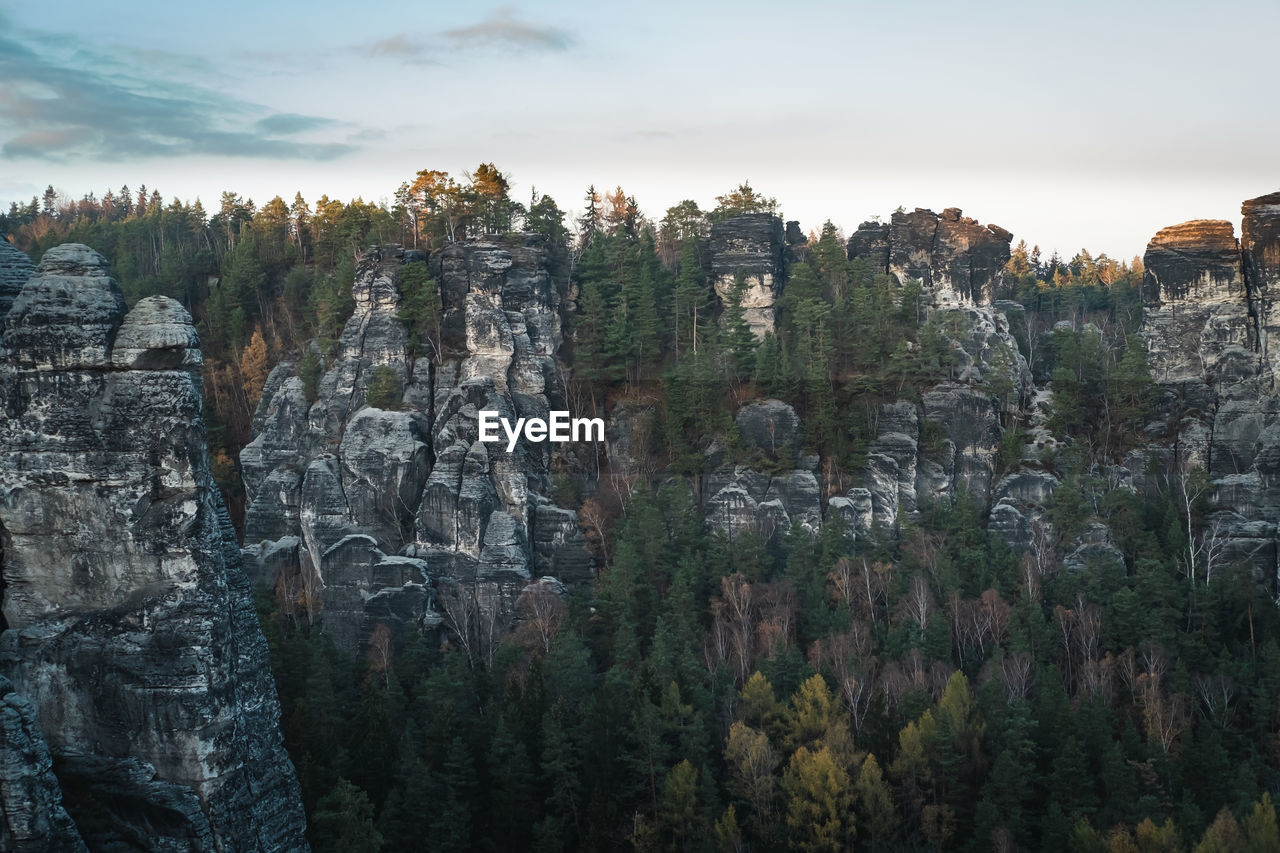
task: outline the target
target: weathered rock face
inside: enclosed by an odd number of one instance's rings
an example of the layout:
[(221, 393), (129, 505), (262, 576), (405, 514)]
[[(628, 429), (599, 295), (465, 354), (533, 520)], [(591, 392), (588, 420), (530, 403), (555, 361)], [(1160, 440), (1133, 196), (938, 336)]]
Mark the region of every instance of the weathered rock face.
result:
[(860, 258), (870, 264), (874, 271), (884, 274), (888, 272), (890, 252), (890, 224), (876, 221), (867, 221), (860, 224), (856, 231), (850, 236), (848, 244), (848, 254), (851, 259)]
[(34, 271), (34, 267), (29, 258), (6, 240), (0, 237), (0, 327), (13, 301), (21, 290), (26, 281)]
[(1280, 376), (1280, 301), (1280, 192), (1245, 201), (1242, 206), (1243, 217), (1241, 243), (1244, 275), (1257, 325), (1259, 355), (1273, 377)]
[(770, 213), (756, 213), (732, 217), (712, 225), (710, 242), (711, 266), (714, 287), (722, 303), (727, 303), (738, 276), (743, 278), (745, 289), (742, 299), (746, 322), (758, 339), (775, 329), (774, 305), (784, 283), (785, 271), (783, 254), (786, 243), (782, 221)]
[(1251, 323), (1239, 248), (1230, 222), (1215, 220), (1200, 220), (1166, 228), (1157, 233), (1146, 249), (1143, 287), (1144, 325), (1153, 377), (1163, 383), (1191, 381), (1217, 383), (1220, 363), (1252, 360)]
[[(1274, 576), (1277, 567), (1276, 529), (1280, 519), (1280, 398), (1275, 395), (1273, 312), (1275, 261), (1280, 255), (1280, 234), (1275, 195), (1244, 203), (1246, 244), (1238, 245), (1230, 222), (1201, 219), (1160, 230), (1150, 242), (1145, 257), (1143, 330), (1154, 378), (1167, 390), (1166, 424), (1152, 434), (1164, 445), (1179, 448), (1160, 452), (1171, 472), (1202, 466), (1214, 483), (1215, 527), (1227, 541), (1226, 550), (1231, 560), (1251, 564), (1260, 576)], [(1141, 486), (1141, 471), (1133, 470), (1133, 480)]]
[(231, 528), (209, 471), (201, 411), (200, 358), (190, 316), (165, 296), (143, 300), (126, 317), (124, 300), (102, 257), (82, 245), (65, 245), (49, 250), (7, 315), (0, 383), (5, 418), (0, 424), (0, 530), (4, 631), (0, 638), (0, 670), (34, 707), (56, 764), (68, 811), (95, 850), (130, 837), (151, 838), (160, 850), (305, 850), (300, 791), (278, 729), (279, 711), (263, 638)]
[(815, 456), (801, 456), (803, 429), (800, 419), (792, 407), (781, 401), (769, 399), (744, 406), (736, 416), (737, 429), (745, 452), (773, 473), (765, 473), (749, 465), (734, 464), (724, 461), (723, 447), (716, 441), (706, 450), (707, 459), (715, 463), (707, 475), (703, 490), (707, 497), (705, 511), (708, 523), (731, 538), (746, 531), (752, 531), (768, 539), (775, 535), (784, 535), (795, 525), (814, 533), (819, 529), (822, 519), (821, 493), (816, 473), (819, 459)]
[(930, 210), (918, 208), (911, 212), (894, 212), (890, 226), (874, 222), (864, 222), (850, 238), (848, 249), (850, 258), (866, 258), (876, 270), (893, 274), (901, 282), (919, 278), (935, 304), (940, 306), (985, 305), (990, 303), (1010, 256), (1011, 233), (995, 225), (984, 226), (972, 218), (963, 217), (960, 208), (948, 208), (940, 215)]
[(62, 796), (58, 781), (52, 770), (53, 760), (37, 721), (35, 708), (24, 698), (12, 690), (14, 685), (6, 678), (0, 675), (0, 849), (17, 853), (76, 853), (87, 849), (62, 803)]
[[(240, 455), (250, 504), (246, 514), (246, 554), (261, 576), (285, 586), (285, 592), (310, 602), (310, 613), (341, 646), (354, 653), (378, 622), (393, 621), (430, 629), (441, 621), (434, 604), (441, 582), (454, 589), (461, 580), (490, 606), (507, 607), (531, 577), (552, 576), (568, 583), (590, 580), (595, 569), (573, 512), (549, 500), (554, 445), (522, 442), (509, 454), (504, 443), (479, 442), (478, 412), (491, 409), (510, 419), (548, 416), (549, 410), (566, 408), (555, 359), (561, 341), (559, 299), (540, 237), (516, 235), (499, 241), (471, 241), (450, 245), (428, 259), (442, 298), (442, 353), (435, 359), (410, 357), (404, 326), (397, 318), (399, 269), (404, 262), (422, 258), (394, 247), (371, 250), (359, 262), (355, 284), (356, 308), (342, 335), (336, 360), (319, 382), (318, 399), (308, 402), (294, 362), (281, 363), (268, 379), (255, 421), (255, 437)], [(396, 372), (404, 391), (402, 412), (364, 406), (370, 375), (382, 365)]]

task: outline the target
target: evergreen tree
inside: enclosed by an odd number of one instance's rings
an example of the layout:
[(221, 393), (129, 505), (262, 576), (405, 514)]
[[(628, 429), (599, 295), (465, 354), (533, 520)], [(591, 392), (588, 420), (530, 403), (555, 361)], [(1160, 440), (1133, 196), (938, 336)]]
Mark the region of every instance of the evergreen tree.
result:
[(372, 805), (365, 793), (345, 779), (340, 779), (332, 792), (321, 800), (311, 818), (311, 840), (313, 849), (322, 853), (378, 853), (382, 847), (383, 839), (374, 826)]
[(721, 348), (728, 360), (728, 371), (731, 376), (738, 379), (752, 376), (755, 370), (757, 341), (745, 318), (744, 300), (747, 292), (748, 286), (745, 276), (740, 272), (735, 277), (734, 282), (727, 296), (721, 323)]
[(407, 351), (411, 359), (426, 357), (433, 361), (438, 361), (440, 356), (442, 308), (439, 285), (431, 277), (426, 263), (414, 261), (401, 266), (399, 277), (401, 300), (396, 319), (405, 325), (408, 334)]

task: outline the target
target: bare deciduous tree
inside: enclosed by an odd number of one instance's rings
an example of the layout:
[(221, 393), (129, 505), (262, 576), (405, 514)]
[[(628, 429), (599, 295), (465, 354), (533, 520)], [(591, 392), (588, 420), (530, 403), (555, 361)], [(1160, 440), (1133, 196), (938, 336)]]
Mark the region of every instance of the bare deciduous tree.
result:
[(535, 582), (524, 589), (516, 604), (517, 615), (534, 633), (544, 654), (549, 654), (551, 643), (558, 632), (567, 610), (567, 605), (556, 591), (543, 583)]

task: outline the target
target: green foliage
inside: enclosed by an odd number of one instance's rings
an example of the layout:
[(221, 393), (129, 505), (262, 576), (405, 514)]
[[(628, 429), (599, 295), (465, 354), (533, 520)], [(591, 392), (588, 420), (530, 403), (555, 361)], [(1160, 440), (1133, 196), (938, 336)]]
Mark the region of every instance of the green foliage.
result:
[(311, 834), (313, 850), (340, 853), (378, 853), (382, 846), (382, 837), (374, 827), (372, 806), (364, 792), (345, 780), (340, 780), (333, 790), (320, 801), (311, 820)]
[(319, 381), (322, 374), (322, 363), (315, 347), (305, 346), (298, 367), (298, 376), (302, 380), (305, 398), (309, 403), (313, 403), (317, 399)]
[(777, 208), (777, 199), (763, 196), (755, 191), (746, 180), (745, 181), (732, 191), (716, 198), (717, 206), (708, 216), (711, 221), (719, 221), (739, 215), (753, 213), (775, 213)]
[(440, 328), (442, 317), (442, 308), (439, 286), (431, 277), (426, 262), (414, 261), (401, 266), (399, 277), (401, 301), (396, 318), (405, 325), (408, 336), (407, 349), (410, 358), (414, 359), (425, 356), (434, 361), (440, 358)]
[(374, 408), (390, 410), (400, 408), (402, 401), (402, 393), (399, 376), (395, 370), (388, 365), (380, 365), (373, 370), (366, 392), (366, 404)]
[[(297, 370), (310, 401), (351, 311), (355, 258), (368, 243), (434, 246), (480, 232), (526, 226), (542, 236), (567, 307), (565, 353), (592, 407), (633, 399), (653, 411), (649, 451), (664, 488), (636, 481), (602, 524), (608, 558), (591, 592), (579, 590), (543, 625), (527, 613), (494, 622), (492, 655), (466, 655), (448, 630), (395, 629), (389, 667), (338, 651), (312, 619), (316, 604), (282, 580), (279, 603), (261, 602), (287, 747), (298, 771), (316, 850), (726, 849), (1159, 849), (1276, 849), (1276, 711), (1280, 695), (1280, 620), (1270, 594), (1239, 566), (1222, 566), (1211, 583), (1184, 570), (1209, 518), (1207, 475), (1151, 469), (1132, 490), (1113, 487), (1107, 463), (1140, 445), (1156, 399), (1137, 325), (1140, 302), (1136, 270), (1084, 253), (1067, 262), (1016, 249), (1005, 276), (1017, 349), (998, 346), (974, 391), (996, 400), (1005, 436), (996, 450), (996, 477), (1021, 465), (1019, 354), (1054, 392), (1051, 426), (1068, 444), (1043, 462), (1060, 479), (1047, 511), (1051, 527), (1028, 555), (988, 538), (986, 509), (962, 492), (927, 501), (895, 531), (851, 537), (830, 511), (821, 531), (713, 533), (701, 521), (722, 463), (752, 462), (762, 474), (757, 501), (788, 487), (795, 459), (766, 466), (743, 449), (732, 416), (752, 392), (785, 400), (800, 412), (824, 498), (856, 487), (884, 402), (920, 400), (936, 383), (955, 379), (962, 318), (930, 307), (919, 281), (902, 284), (848, 255), (836, 227), (827, 222), (781, 290), (775, 332), (756, 342), (745, 323), (742, 279), (722, 301), (709, 286), (706, 215), (691, 201), (673, 207), (655, 228), (625, 193), (590, 194), (575, 258), (556, 202), (533, 192), (525, 212), (491, 163), (462, 183), (425, 169), (388, 210), (369, 203), (272, 199), (260, 208), (229, 192), (213, 215), (145, 192), (130, 208), (54, 217), (37, 203), (10, 210), (34, 255), (62, 239), (79, 239), (107, 252), (130, 300), (164, 292), (186, 303), (201, 323), (215, 470), (232, 484), (235, 450), (248, 436), (241, 371), (260, 380), (261, 358), (241, 358), (251, 340), (270, 352), (301, 353)], [(441, 296), (424, 263), (401, 268), (401, 315), (414, 356), (438, 359)], [(1068, 572), (1060, 557), (1095, 520), (1106, 524), (1122, 557)], [(384, 365), (369, 376), (368, 404), (400, 406), (402, 377)], [(772, 202), (744, 186), (722, 198), (713, 218), (769, 210)], [(557, 502), (606, 501), (606, 478), (577, 496), (578, 472), (553, 475)], [(956, 426), (922, 418), (919, 439), (926, 461), (936, 464)]]
[(756, 368), (756, 350), (758, 343), (745, 318), (745, 309), (743, 305), (748, 286), (745, 276), (740, 273), (735, 278), (734, 283), (728, 294), (721, 322), (721, 337), (720, 350), (725, 354), (729, 375), (737, 379), (750, 377)]

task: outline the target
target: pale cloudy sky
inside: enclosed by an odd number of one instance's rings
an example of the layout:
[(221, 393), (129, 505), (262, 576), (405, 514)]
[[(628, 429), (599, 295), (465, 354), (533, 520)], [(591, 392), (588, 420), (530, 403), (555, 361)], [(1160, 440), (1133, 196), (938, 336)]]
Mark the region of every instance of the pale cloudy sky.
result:
[(376, 0), (358, 2), (16, 2), (0, 0), (0, 203), (28, 199), (49, 184), (74, 196), (142, 183), (173, 196), (213, 203), (226, 188), (263, 202), (274, 195), (388, 198), (420, 168), (462, 171), (489, 160), (511, 175), (521, 200), (534, 185), (576, 214), (586, 185), (623, 186), (655, 218), (684, 197), (706, 206), (746, 177), (808, 229), (829, 218), (847, 230), (897, 207), (963, 207), (966, 213), (1068, 256), (1081, 247), (1126, 258), (1140, 252), (1155, 229), (1191, 218), (1239, 218), (1239, 201), (1280, 188), (1280, 111), (1274, 106), (1274, 57), (1280, 45), (1280, 2), (1079, 1), (1048, 7), (1020, 2), (738, 2), (551, 2), (504, 5)]

